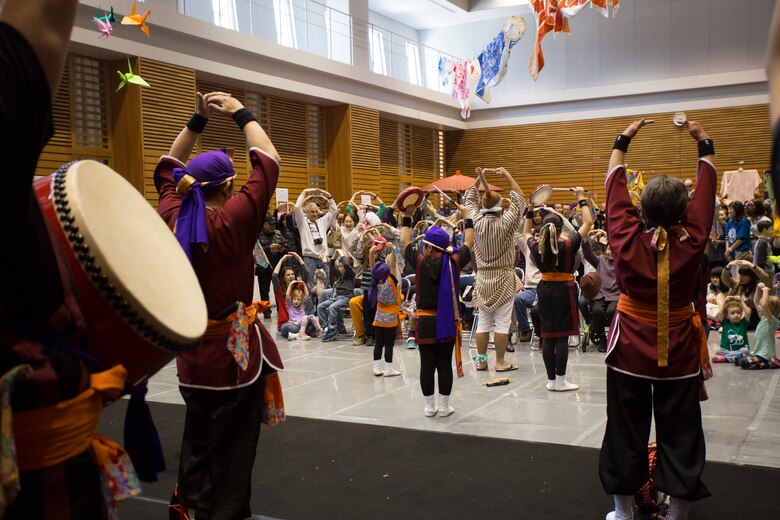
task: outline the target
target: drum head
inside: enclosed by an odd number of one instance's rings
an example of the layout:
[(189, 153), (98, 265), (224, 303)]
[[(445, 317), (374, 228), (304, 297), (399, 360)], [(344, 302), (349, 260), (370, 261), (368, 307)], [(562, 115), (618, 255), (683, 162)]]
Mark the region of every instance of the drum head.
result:
[(550, 198), (552, 196), (553, 190), (551, 186), (546, 184), (540, 185), (532, 191), (529, 198), (529, 202), (535, 206), (540, 206), (545, 204)]
[[(55, 175), (54, 196), (63, 229), (75, 251), (89, 252), (89, 259), (85, 260), (79, 255), (82, 265), (104, 297), (118, 309), (124, 308), (123, 317), (137, 330), (154, 343), (180, 349), (198, 340), (206, 330), (207, 310), (199, 282), (183, 250), (168, 227), (144, 197), (128, 182), (110, 168), (98, 162), (86, 160), (74, 163), (66, 172), (61, 188), (56, 187), (62, 176)], [(62, 218), (65, 210), (72, 219)]]
[(418, 207), (423, 202), (424, 194), (420, 188), (414, 187), (408, 187), (401, 192), (398, 197), (398, 207), (400, 211), (404, 212), (411, 207)]

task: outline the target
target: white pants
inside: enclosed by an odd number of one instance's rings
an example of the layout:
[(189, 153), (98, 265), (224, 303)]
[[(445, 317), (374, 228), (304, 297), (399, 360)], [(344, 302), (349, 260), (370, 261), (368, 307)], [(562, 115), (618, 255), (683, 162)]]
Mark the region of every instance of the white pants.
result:
[(497, 334), (508, 334), (511, 325), (514, 300), (510, 300), (500, 307), (493, 311), (489, 310), (485, 308), (479, 307), (479, 318), (476, 333), (486, 333), (493, 332)]

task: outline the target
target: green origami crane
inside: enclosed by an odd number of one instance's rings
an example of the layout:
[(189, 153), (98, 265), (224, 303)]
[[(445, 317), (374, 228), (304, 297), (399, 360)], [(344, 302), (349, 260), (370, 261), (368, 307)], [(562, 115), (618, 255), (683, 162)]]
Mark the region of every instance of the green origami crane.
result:
[(111, 23), (115, 23), (119, 21), (114, 14), (113, 7), (112, 5), (109, 12), (103, 16), (100, 16), (101, 12), (101, 8), (98, 8), (98, 12), (96, 18), (98, 20), (105, 22)]
[(117, 71), (121, 79), (121, 81), (115, 92), (117, 92), (126, 85), (131, 83), (137, 85), (149, 87), (150, 85), (139, 75), (134, 74), (128, 56), (128, 66), (129, 72), (123, 74), (121, 71)]

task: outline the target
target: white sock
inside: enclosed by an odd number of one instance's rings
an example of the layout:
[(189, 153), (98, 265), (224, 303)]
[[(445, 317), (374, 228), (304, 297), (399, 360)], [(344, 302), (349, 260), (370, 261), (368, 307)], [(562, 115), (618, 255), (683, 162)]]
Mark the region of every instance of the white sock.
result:
[(571, 391), (576, 390), (580, 387), (578, 385), (571, 383), (565, 380), (565, 376), (560, 376), (556, 375), (555, 387), (555, 391)]
[(670, 500), (670, 505), (669, 512), (667, 516), (667, 520), (687, 520), (689, 510), (691, 503), (690, 501), (680, 498), (672, 497)]
[(633, 520), (633, 513), (634, 497), (630, 495), (613, 495), (615, 507), (615, 520)]
[(433, 417), (437, 412), (434, 394), (429, 396), (424, 396), (425, 402), (425, 406), (424, 410), (425, 416), (429, 417)]
[(546, 389), (550, 391), (553, 391), (555, 388), (555, 380), (548, 380), (546, 384)]
[(449, 405), (449, 396), (444, 396), (446, 395), (439, 394), (439, 398), (438, 413), (440, 417), (446, 417), (454, 413), (455, 409)]
[(375, 376), (380, 376), (384, 374), (384, 371), (383, 362), (380, 358), (380, 360), (374, 360), (373, 363), (373, 372)]

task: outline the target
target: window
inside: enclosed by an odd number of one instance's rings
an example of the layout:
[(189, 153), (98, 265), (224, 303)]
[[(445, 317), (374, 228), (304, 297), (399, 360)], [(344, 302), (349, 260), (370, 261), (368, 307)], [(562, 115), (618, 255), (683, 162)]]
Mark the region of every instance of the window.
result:
[(236, 5), (235, 0), (211, 0), (214, 20), (214, 25), (233, 30), (238, 30), (238, 22)]
[(384, 75), (388, 75), (385, 51), (383, 33), (373, 26), (369, 26), (369, 37), (371, 56), (371, 70), (375, 73)]
[(407, 71), (408, 69), (408, 81), (415, 85), (422, 86), (422, 79), (420, 61), (419, 50), (417, 45), (407, 40), (406, 45), (406, 52), (408, 64)]
[(274, 14), (276, 23), (277, 43), (281, 45), (298, 49), (298, 44), (294, 17), (293, 0), (274, 0)]

